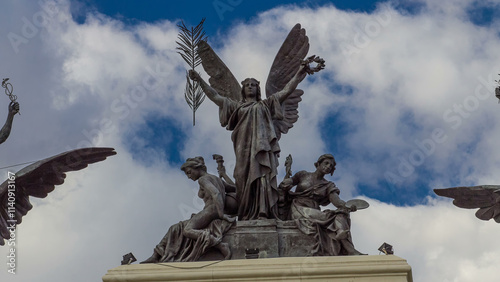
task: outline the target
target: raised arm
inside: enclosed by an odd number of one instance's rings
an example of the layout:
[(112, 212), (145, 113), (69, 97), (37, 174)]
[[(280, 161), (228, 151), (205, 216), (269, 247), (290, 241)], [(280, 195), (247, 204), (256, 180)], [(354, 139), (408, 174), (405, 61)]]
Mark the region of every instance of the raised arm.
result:
[(197, 71), (189, 70), (189, 77), (194, 81), (200, 83), (200, 85), (202, 89), (208, 98), (221, 108), (222, 106), (225, 98), (222, 96), (214, 89), (203, 80)]
[(17, 102), (13, 102), (9, 104), (9, 110), (7, 119), (3, 127), (0, 131), (0, 144), (6, 141), (10, 134), (13, 120), (15, 114), (19, 112), (19, 105)]
[(278, 99), (281, 103), (287, 99), (289, 95), (291, 95), (296, 89), (299, 83), (305, 78), (307, 74), (306, 69), (307, 65), (301, 64), (298, 70), (292, 79), (287, 83), (283, 89), (275, 94), (273, 95), (277, 95)]

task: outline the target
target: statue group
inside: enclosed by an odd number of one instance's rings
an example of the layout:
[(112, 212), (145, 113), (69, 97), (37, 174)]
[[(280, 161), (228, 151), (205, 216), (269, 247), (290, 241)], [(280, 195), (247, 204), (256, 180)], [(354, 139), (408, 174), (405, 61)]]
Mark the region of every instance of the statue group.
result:
[[(196, 261), (211, 248), (219, 251), (225, 259), (230, 259), (232, 246), (223, 240), (224, 236), (238, 222), (272, 220), (294, 222), (303, 235), (313, 237), (315, 242), (307, 254), (319, 256), (356, 255), (362, 254), (354, 248), (350, 232), (350, 213), (369, 205), (359, 200), (350, 205), (339, 198), (340, 191), (334, 183), (325, 179), (325, 175), (333, 174), (336, 164), (334, 157), (329, 154), (322, 155), (315, 164), (316, 170), (312, 172), (302, 171), (286, 178), (278, 185), (278, 160), (280, 152), (279, 140), (293, 125), (298, 119), (298, 105), (304, 92), (296, 87), (308, 76), (324, 68), (324, 60), (316, 56), (306, 57), (309, 49), (309, 42), (304, 29), (298, 23), (287, 36), (272, 65), (265, 88), (266, 98), (262, 97), (260, 82), (253, 78), (244, 79), (240, 85), (231, 72), (205, 41), (200, 42), (197, 49), (204, 69), (210, 77), (208, 84), (196, 71), (189, 71), (189, 76), (194, 82), (199, 84), (208, 98), (219, 107), (219, 118), (221, 125), (232, 132), (231, 138), (236, 159), (233, 182), (226, 174), (223, 166), (219, 166), (219, 176), (208, 174), (202, 157), (189, 158), (181, 167), (186, 176), (199, 184), (199, 196), (205, 203), (203, 210), (186, 220), (173, 225), (154, 250), (154, 254), (142, 263)], [(332, 204), (338, 209), (321, 211), (320, 206)]]

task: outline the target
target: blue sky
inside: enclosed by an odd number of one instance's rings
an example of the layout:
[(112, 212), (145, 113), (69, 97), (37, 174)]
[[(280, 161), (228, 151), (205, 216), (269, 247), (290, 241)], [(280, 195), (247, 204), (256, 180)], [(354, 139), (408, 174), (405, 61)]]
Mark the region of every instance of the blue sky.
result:
[[(177, 25), (182, 18), (188, 26), (195, 25), (204, 17), (209, 42), (239, 80), (252, 76), (264, 83), (277, 50), (291, 28), (298, 22), (305, 28), (310, 42), (310, 52), (326, 59), (326, 69), (304, 80), (299, 87), (305, 91), (299, 106), (299, 119), (280, 141), (282, 165), (288, 153), (294, 156), (293, 171), (314, 170), (314, 162), (322, 153), (332, 153), (337, 159), (337, 171), (329, 178), (341, 189), (341, 199), (362, 198), (370, 203), (370, 208), (352, 214), (352, 234), (357, 250), (376, 256), (383, 241), (395, 245), (396, 255), (406, 258), (412, 267), (415, 281), (497, 281), (499, 250), (490, 246), (497, 238), (498, 224), (476, 220), (473, 210), (458, 209), (447, 199), (435, 197), (432, 188), (500, 183), (498, 141), (500, 137), (500, 109), (494, 96), (495, 80), (500, 72), (500, 22), (495, 16), (500, 10), (498, 1), (452, 0), (443, 1), (425, 0), (381, 2), (365, 1), (304, 1), (300, 2), (282, 1), (101, 1), (51, 0), (35, 1), (5, 0), (0, 11), (0, 57), (2, 77), (10, 77), (23, 114), (15, 117), (12, 134), (1, 148), (1, 167), (48, 157), (77, 147), (94, 146), (113, 146), (119, 154), (85, 170), (68, 174), (66, 181), (45, 199), (32, 199), (34, 207), (19, 226), (19, 274), (13, 277), (0, 268), (0, 281), (95, 281), (118, 264), (123, 254), (133, 252), (138, 259), (146, 259), (171, 224), (187, 218), (204, 207), (197, 196), (197, 186), (179, 170), (180, 162), (189, 157), (204, 156), (210, 173), (217, 170), (211, 154), (223, 154), (228, 172), (233, 171), (234, 155), (229, 132), (220, 126), (216, 106), (207, 99), (197, 111), (197, 125), (193, 128), (190, 110), (183, 97), (186, 65), (176, 52)], [(8, 97), (0, 98), (0, 117), (5, 114)], [(285, 175), (281, 164), (279, 175)]]
[[(256, 1), (234, 0), (229, 1), (225, 0), (209, 1), (179, 1), (175, 2), (156, 0), (150, 0), (139, 6), (137, 1), (125, 1), (113, 0), (107, 1), (86, 0), (82, 1), (87, 9), (95, 10), (112, 17), (123, 19), (133, 22), (138, 21), (152, 22), (165, 19), (180, 19), (185, 21), (187, 25), (196, 25), (203, 18), (207, 18), (206, 26), (206, 30), (209, 35), (214, 35), (219, 30), (224, 30), (234, 22), (253, 20), (258, 13), (275, 7), (278, 5), (289, 5), (291, 4), (308, 7), (315, 7), (327, 4), (333, 4), (340, 9), (344, 9), (365, 12), (370, 12), (374, 10), (378, 1), (331, 1), (319, 0), (297, 1), (266, 1), (260, 0)], [(77, 14), (80, 21), (86, 17), (82, 14), (86, 10), (72, 11)]]

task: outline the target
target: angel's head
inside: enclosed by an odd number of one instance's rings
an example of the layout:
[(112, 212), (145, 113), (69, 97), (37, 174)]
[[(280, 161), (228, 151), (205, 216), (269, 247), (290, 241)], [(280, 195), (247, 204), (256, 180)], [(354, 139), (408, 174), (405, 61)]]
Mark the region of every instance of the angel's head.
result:
[(181, 170), (184, 171), (187, 177), (195, 181), (199, 179), (202, 175), (206, 174), (207, 170), (203, 157), (199, 156), (199, 157), (192, 158), (188, 158), (185, 163), (181, 166)]
[(241, 94), (242, 96), (242, 101), (245, 102), (247, 101), (247, 98), (251, 100), (255, 99), (255, 101), (260, 101), (261, 97), (260, 82), (254, 78), (248, 78), (241, 82), (242, 86)]

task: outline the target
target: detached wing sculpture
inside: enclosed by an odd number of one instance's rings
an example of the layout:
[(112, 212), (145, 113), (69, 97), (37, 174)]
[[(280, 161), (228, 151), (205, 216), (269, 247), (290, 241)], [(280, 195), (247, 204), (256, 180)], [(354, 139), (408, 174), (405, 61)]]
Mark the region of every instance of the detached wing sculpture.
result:
[(458, 207), (462, 208), (471, 209), (479, 208), (476, 213), (476, 217), (482, 220), (489, 220), (493, 218), (497, 223), (500, 223), (500, 186), (494, 185), (480, 185), (482, 186), (462, 187), (458, 187), (442, 189), (434, 189), (434, 191), (437, 195), (452, 198), (454, 199), (453, 204)]
[[(296, 24), (291, 30), (278, 52), (272, 65), (265, 87), (266, 98), (282, 90), (297, 72), (301, 64), (305, 62), (304, 60), (309, 50), (309, 42), (304, 29), (302, 29), (300, 24)], [(206, 41), (201, 41), (198, 46), (198, 53), (202, 61), (202, 65), (207, 74), (210, 76), (209, 80), (210, 86), (216, 90), (221, 95), (236, 101), (241, 101), (241, 86), (229, 69), (208, 44)], [(282, 120), (274, 120), (274, 126), (278, 139), (289, 130), (298, 119), (298, 104), (301, 100), (301, 96), (304, 92), (297, 88), (282, 104), (284, 117)]]
[(87, 167), (90, 164), (102, 161), (108, 157), (116, 154), (113, 148), (101, 148), (93, 147), (73, 150), (36, 162), (22, 169), (14, 174), (9, 174), (9, 178), (0, 185), (0, 245), (4, 245), (4, 241), (10, 238), (10, 229), (14, 226), (21, 223), (22, 219), (32, 208), (29, 197), (45, 198), (48, 194), (54, 190), (55, 186), (63, 184), (66, 176), (66, 172), (80, 170)]

